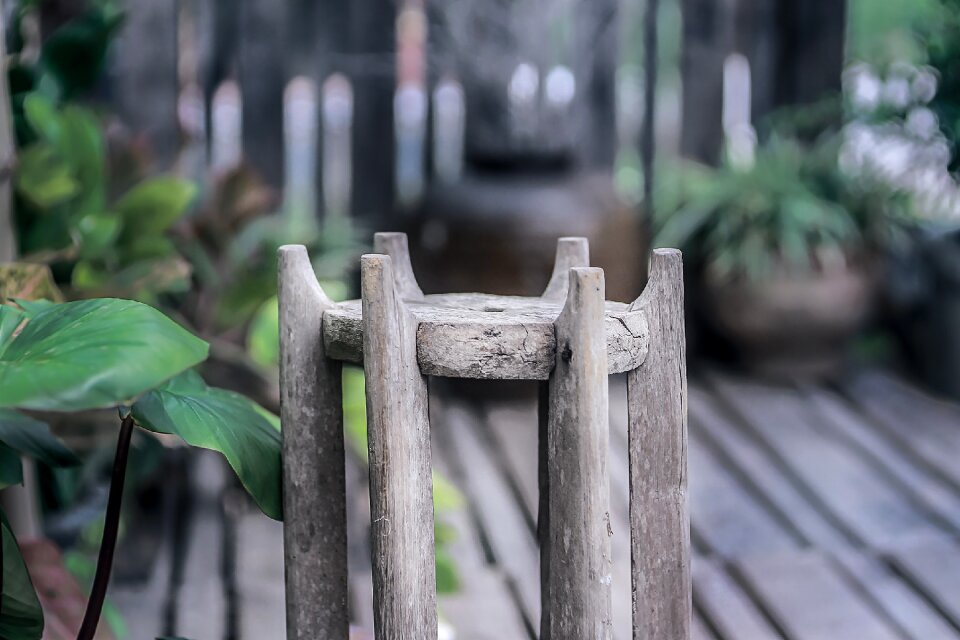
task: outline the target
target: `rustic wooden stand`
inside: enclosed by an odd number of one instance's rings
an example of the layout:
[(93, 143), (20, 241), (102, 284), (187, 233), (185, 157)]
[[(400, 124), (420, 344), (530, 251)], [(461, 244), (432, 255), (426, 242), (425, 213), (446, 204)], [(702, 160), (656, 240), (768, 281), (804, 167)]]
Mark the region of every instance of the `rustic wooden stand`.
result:
[(304, 246), (284, 246), (279, 253), (282, 419), (284, 444), (285, 548), (288, 640), (341, 640), (348, 634), (346, 512), (340, 362), (362, 363), (366, 374), (375, 632), (378, 640), (428, 640), (437, 636), (430, 434), (427, 376), (542, 380), (540, 435), (541, 638), (555, 640), (607, 639), (612, 637), (608, 456), (608, 374), (628, 373), (630, 506), (634, 640), (687, 640), (690, 636), (691, 599), (686, 459), (686, 398), (681, 255), (673, 250), (654, 251), (647, 290), (631, 305), (605, 301), (603, 270), (590, 267), (586, 239), (561, 238), (551, 280), (541, 298), (526, 298), (473, 294), (423, 295), (413, 275), (405, 234), (383, 233), (375, 235), (375, 253), (361, 257), (362, 299), (336, 304), (319, 287)]

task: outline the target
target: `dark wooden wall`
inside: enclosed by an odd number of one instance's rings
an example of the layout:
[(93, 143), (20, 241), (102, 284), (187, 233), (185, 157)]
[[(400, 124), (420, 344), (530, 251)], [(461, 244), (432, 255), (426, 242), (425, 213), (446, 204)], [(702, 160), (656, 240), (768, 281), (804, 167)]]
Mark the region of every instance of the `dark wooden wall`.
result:
[(773, 111), (781, 107), (812, 104), (840, 91), (846, 24), (846, 0), (682, 0), (683, 18), (683, 124), (681, 149), (684, 156), (711, 163), (718, 161), (722, 145), (722, 69), (725, 58), (735, 51), (746, 56), (751, 65), (753, 122), (762, 130), (763, 120)]

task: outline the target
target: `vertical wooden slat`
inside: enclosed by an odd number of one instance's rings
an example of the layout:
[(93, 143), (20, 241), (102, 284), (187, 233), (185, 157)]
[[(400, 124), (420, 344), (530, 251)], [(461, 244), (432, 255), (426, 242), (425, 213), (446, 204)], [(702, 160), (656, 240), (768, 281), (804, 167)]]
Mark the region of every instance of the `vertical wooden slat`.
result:
[(587, 238), (579, 237), (561, 237), (558, 241), (554, 265), (551, 277), (542, 295), (543, 298), (551, 300), (566, 300), (568, 293), (568, 285), (570, 281), (569, 271), (573, 267), (589, 267), (589, 246)]
[(737, 0), (682, 0), (683, 26), (682, 77), (683, 110), (681, 134), (681, 152), (685, 157), (708, 163), (716, 163), (719, 159), (723, 141), (722, 114), (722, 73), (724, 61), (731, 51), (733, 35), (732, 5)]
[[(318, 151), (316, 182), (317, 186), (316, 197), (318, 203), (325, 203), (324, 160), (325, 137), (328, 133), (325, 126), (324, 113), (325, 107), (323, 90), (328, 79), (335, 73), (344, 73), (345, 69), (343, 60), (348, 49), (349, 35), (349, 12), (351, 0), (296, 0), (303, 4), (318, 5), (319, 22), (313, 42), (314, 68), (312, 72), (316, 80), (320, 100), (317, 147)], [(343, 163), (350, 164), (349, 158), (344, 158)], [(342, 215), (343, 210), (334, 212)], [(300, 68), (295, 67), (298, 73)]]
[(434, 527), (431, 472), (431, 450), (427, 382), (417, 365), (416, 344), (417, 323), (403, 302), (397, 289), (391, 257), (372, 253), (361, 258), (361, 277), (365, 372), (367, 401), (375, 635), (380, 640), (434, 639), (437, 634), (437, 620), (435, 586)]
[(319, 287), (305, 247), (288, 245), (279, 249), (279, 273), (281, 412), (283, 431), (284, 545), (286, 570), (287, 640), (313, 640), (321, 638), (346, 638), (348, 633), (345, 468), (342, 412), (341, 364), (325, 357), (322, 335), (323, 312), (334, 305)]
[(602, 270), (597, 268), (572, 268), (569, 273), (569, 287), (565, 306), (555, 323), (557, 339), (557, 363), (549, 381), (547, 443), (549, 559), (547, 591), (542, 594), (543, 608), (550, 610), (543, 618), (549, 626), (541, 629), (541, 638), (552, 640), (575, 638), (608, 639), (612, 637), (611, 593), (611, 569), (608, 458), (609, 449), (607, 359), (604, 323), (604, 280)]
[(180, 144), (180, 138), (177, 109), (179, 94), (178, 59), (178, 17), (179, 3), (175, 0), (139, 0), (129, 4), (125, 25), (120, 32), (116, 54), (116, 81), (117, 103), (123, 121), (135, 132), (147, 135), (155, 158), (161, 168), (168, 168), (175, 158)]
[(649, 353), (642, 366), (628, 374), (630, 513), (633, 597), (633, 640), (685, 640), (690, 638), (691, 620), (690, 536), (687, 490), (687, 400), (683, 303), (682, 259), (679, 250), (654, 250), (651, 262), (650, 278), (644, 292), (632, 306), (646, 310), (650, 337)]
[(403, 300), (422, 299), (424, 295), (417, 282), (412, 266), (409, 251), (408, 239), (406, 233), (390, 232), (379, 232), (374, 235), (374, 249), (376, 253), (390, 256), (398, 294)]
[(578, 86), (583, 95), (578, 101), (579, 111), (575, 125), (579, 128), (577, 139), (579, 160), (587, 169), (612, 170), (617, 148), (615, 84), (619, 55), (619, 39), (618, 0), (594, 0), (575, 4), (574, 12), (577, 34), (575, 58), (579, 66), (576, 70)]
[(273, 0), (239, 0), (239, 39), (238, 43), (239, 75), (243, 109), (242, 130), (244, 157), (271, 185), (280, 188), (283, 184), (284, 173), (283, 134), (283, 94), (287, 78), (284, 60), (284, 28), (287, 4)]
[(394, 98), (396, 87), (396, 12), (398, 3), (391, 0), (352, 0), (350, 15), (351, 52), (357, 59), (349, 71), (354, 91), (352, 198), (352, 210), (355, 215), (375, 226), (382, 226), (394, 208), (395, 198), (395, 161)]

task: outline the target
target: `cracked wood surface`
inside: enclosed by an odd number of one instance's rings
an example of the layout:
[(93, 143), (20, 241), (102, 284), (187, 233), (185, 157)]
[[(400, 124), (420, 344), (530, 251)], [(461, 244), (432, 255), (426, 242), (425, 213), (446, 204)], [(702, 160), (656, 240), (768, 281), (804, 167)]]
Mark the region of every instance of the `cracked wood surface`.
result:
[[(556, 337), (554, 326), (564, 301), (508, 296), (463, 293), (428, 295), (421, 299), (406, 299), (406, 304), (419, 324), (417, 332), (417, 357), (422, 372), (426, 375), (469, 378), (547, 380), (555, 365)], [(621, 373), (637, 368), (644, 361), (648, 348), (647, 320), (643, 311), (630, 309), (628, 304), (607, 301), (605, 305), (604, 325), (606, 333), (608, 374)], [(362, 315), (360, 301), (354, 300), (342, 303), (324, 313), (324, 344), (329, 357), (355, 363), (362, 362)]]

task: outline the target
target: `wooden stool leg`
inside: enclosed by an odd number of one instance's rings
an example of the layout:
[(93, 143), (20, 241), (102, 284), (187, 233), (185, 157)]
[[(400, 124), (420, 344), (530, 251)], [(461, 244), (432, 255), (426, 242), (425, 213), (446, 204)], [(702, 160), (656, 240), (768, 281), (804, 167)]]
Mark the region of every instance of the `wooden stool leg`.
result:
[(345, 640), (348, 634), (345, 469), (342, 410), (341, 363), (325, 358), (322, 334), (323, 311), (334, 306), (318, 284), (305, 247), (289, 245), (279, 249), (280, 375), (283, 454), (284, 543), (287, 617), (287, 639), (292, 640)]
[(602, 270), (595, 268), (575, 268), (570, 270), (566, 304), (556, 322), (557, 361), (548, 383), (548, 410), (546, 430), (547, 512), (548, 526), (541, 529), (546, 536), (548, 566), (544, 574), (546, 586), (542, 594), (541, 640), (608, 639), (612, 637), (611, 614), (611, 576), (608, 459), (609, 437), (607, 354), (604, 324), (604, 279)]
[(630, 512), (633, 597), (633, 640), (686, 640), (690, 638), (691, 613), (690, 534), (687, 494), (687, 400), (683, 300), (682, 256), (677, 250), (656, 250), (652, 258), (649, 281), (644, 292), (632, 306), (646, 311), (650, 335), (649, 351), (643, 364), (628, 374)]
[(361, 260), (362, 302), (368, 429), (375, 634), (378, 640), (429, 640), (437, 637), (437, 626), (430, 432), (427, 381), (418, 368), (416, 342), (417, 324), (400, 298), (395, 282), (391, 258), (384, 255), (364, 255)]

